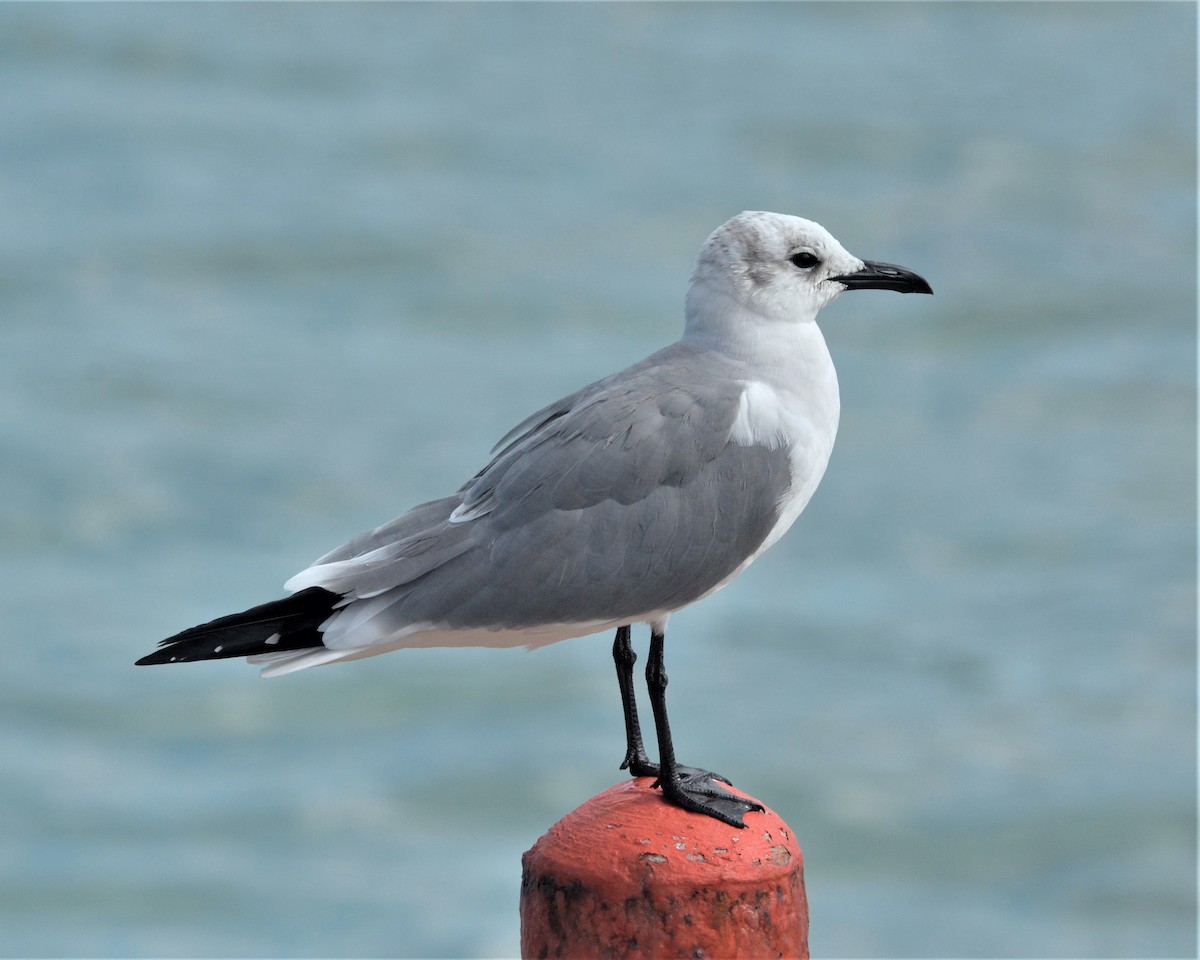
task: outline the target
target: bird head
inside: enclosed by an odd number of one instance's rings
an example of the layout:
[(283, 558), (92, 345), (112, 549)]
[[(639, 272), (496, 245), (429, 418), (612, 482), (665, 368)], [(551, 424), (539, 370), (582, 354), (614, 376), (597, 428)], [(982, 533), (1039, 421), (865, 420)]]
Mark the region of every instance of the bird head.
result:
[(933, 293), (928, 283), (912, 271), (890, 264), (862, 260), (851, 254), (820, 224), (795, 216), (759, 211), (746, 211), (732, 218), (715, 230), (705, 242), (692, 275), (688, 298), (689, 324), (711, 310), (728, 308), (729, 301), (756, 316), (792, 322), (814, 320), (818, 311), (848, 289), (886, 289), (901, 292)]

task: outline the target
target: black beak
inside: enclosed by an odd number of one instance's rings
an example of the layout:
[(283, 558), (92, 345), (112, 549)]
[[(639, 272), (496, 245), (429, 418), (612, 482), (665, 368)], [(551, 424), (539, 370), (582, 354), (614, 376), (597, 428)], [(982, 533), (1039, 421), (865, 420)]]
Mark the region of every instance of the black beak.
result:
[(890, 290), (903, 293), (914, 293), (933, 294), (932, 289), (928, 282), (916, 273), (900, 266), (876, 261), (864, 261), (864, 268), (853, 273), (829, 278), (833, 281), (843, 284), (848, 290), (863, 289)]

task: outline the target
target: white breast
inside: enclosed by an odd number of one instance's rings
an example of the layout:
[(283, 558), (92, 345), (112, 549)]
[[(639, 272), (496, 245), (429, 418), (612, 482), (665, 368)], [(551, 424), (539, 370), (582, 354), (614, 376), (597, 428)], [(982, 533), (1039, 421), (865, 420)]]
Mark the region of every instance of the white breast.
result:
[(798, 517), (813, 495), (826, 469), (833, 447), (839, 421), (840, 403), (836, 372), (816, 323), (809, 325), (802, 347), (783, 362), (767, 368), (767, 379), (748, 381), (741, 395), (738, 413), (731, 432), (731, 442), (787, 449), (791, 471), (791, 484), (781, 494), (779, 519), (759, 548), (738, 568), (738, 572), (781, 537)]

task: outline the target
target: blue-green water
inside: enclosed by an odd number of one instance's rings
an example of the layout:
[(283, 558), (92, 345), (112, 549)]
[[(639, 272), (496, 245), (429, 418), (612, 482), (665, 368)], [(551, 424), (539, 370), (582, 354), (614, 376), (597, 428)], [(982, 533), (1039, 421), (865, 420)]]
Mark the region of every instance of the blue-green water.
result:
[(725, 772), (788, 819), (805, 848), (815, 956), (1192, 956), (1196, 948), (1196, 9), (1191, 4), (0, 5), (0, 569), (4, 631), (0, 692), (0, 954), (34, 956), (504, 956), (516, 952), (519, 856), (558, 816), (616, 780), (624, 743), (606, 636), (538, 651), (412, 651), (265, 683), (239, 662), (134, 670), (131, 661), (177, 629), (278, 595), (284, 579), (328, 548), (470, 477), (497, 438), (532, 409), (675, 338), (691, 259), (709, 230), (742, 208), (778, 209), (819, 220), (858, 255), (908, 264), (933, 282), (935, 298), (854, 293), (822, 315), (843, 388), (843, 428), (825, 483), (794, 530), (733, 587), (674, 617), (667, 655), (680, 757)]

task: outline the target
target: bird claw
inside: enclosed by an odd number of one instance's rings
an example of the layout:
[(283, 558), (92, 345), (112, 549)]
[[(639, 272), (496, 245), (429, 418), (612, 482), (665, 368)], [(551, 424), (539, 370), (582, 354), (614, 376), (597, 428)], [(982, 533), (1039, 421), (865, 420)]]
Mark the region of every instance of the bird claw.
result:
[(633, 777), (659, 777), (659, 766), (647, 758), (644, 753), (637, 753), (629, 752), (620, 765), (619, 769), (628, 770)]

